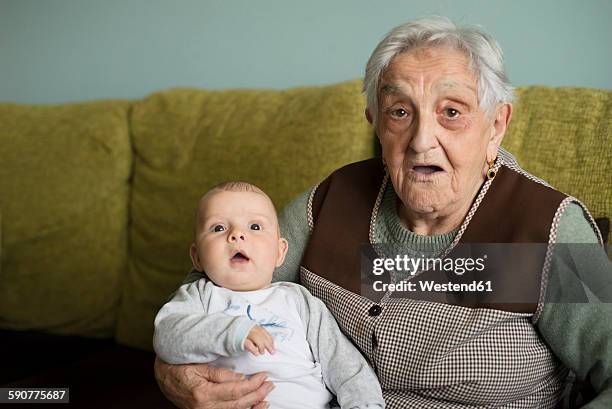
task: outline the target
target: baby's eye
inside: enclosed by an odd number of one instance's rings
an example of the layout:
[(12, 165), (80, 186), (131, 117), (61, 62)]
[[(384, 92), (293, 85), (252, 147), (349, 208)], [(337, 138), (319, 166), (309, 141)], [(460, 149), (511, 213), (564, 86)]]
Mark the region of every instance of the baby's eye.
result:
[(459, 115), (460, 117), (460, 112), (457, 110), (453, 108), (446, 108), (444, 111), (444, 115), (449, 118), (457, 118)]
[(225, 231), (225, 227), (222, 225), (218, 224), (213, 227), (213, 231), (216, 232), (220, 232)]
[(257, 231), (261, 230), (261, 225), (257, 223), (253, 223), (250, 225), (250, 229), (253, 230), (257, 230)]

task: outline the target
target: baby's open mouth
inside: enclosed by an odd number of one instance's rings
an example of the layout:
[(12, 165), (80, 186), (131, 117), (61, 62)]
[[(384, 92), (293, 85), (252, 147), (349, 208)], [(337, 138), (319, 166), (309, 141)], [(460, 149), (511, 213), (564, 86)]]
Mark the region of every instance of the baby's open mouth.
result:
[(422, 165), (418, 166), (414, 166), (413, 169), (416, 173), (425, 174), (429, 174), (442, 171), (444, 170), (440, 167), (435, 165)]
[(239, 251), (238, 251), (231, 257), (231, 261), (240, 262), (245, 262), (250, 260), (248, 256), (243, 252)]

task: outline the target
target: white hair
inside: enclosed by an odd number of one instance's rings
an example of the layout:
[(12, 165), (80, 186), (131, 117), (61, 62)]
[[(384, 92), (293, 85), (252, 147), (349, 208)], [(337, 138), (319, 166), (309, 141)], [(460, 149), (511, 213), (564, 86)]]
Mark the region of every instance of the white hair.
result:
[(476, 27), (464, 26), (457, 26), (446, 17), (432, 17), (419, 19), (399, 26), (390, 31), (374, 50), (367, 63), (363, 89), (367, 102), (367, 107), (376, 123), (378, 112), (378, 94), (380, 82), (384, 71), (397, 55), (419, 49), (434, 47), (447, 47), (461, 52), (467, 57), (470, 67), (478, 78), (478, 99), (480, 107), (489, 115), (493, 115), (495, 106), (499, 103), (507, 103), (513, 101), (513, 89), (504, 70), (502, 51), (498, 44), (492, 37)]

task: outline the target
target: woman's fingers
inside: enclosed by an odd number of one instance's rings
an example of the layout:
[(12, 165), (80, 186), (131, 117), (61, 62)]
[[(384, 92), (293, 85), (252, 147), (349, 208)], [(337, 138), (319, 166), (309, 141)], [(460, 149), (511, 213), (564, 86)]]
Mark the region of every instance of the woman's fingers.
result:
[[(266, 408), (267, 404), (264, 400), (269, 393), (274, 387), (272, 382), (267, 381), (262, 383), (260, 387), (255, 390), (240, 397), (238, 399), (227, 401), (220, 405), (220, 409), (247, 409), (253, 407), (262, 408)], [(246, 382), (245, 380), (240, 383)]]
[(232, 401), (236, 401), (249, 394), (253, 393), (263, 386), (267, 378), (266, 373), (259, 373), (243, 381), (230, 382), (212, 385), (210, 389), (210, 396), (216, 401), (221, 401), (225, 402)]
[(269, 403), (266, 401), (262, 401), (252, 407), (252, 409), (267, 409), (269, 407)]
[(207, 364), (193, 364), (197, 372), (199, 372), (202, 377), (207, 379), (211, 382), (218, 383), (246, 380), (245, 375), (237, 372), (232, 371), (226, 368), (216, 367), (211, 366)]

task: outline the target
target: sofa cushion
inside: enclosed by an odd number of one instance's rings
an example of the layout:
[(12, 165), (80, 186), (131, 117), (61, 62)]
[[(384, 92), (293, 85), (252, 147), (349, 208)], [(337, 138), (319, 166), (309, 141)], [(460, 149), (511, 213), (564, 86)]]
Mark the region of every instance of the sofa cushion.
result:
[(61, 334), (108, 337), (113, 335), (120, 292), (120, 279), (125, 273), (127, 244), (126, 240), (128, 185), (131, 163), (131, 152), (127, 123), (128, 103), (123, 100), (53, 106), (36, 106), (0, 103), (0, 208), (2, 213), (1, 238), (0, 328), (20, 330), (40, 330)]
[(178, 89), (161, 92), (135, 103), (131, 117), (131, 125), (135, 154), (130, 236), (131, 248), (129, 271), (124, 290), (118, 325), (117, 340), (130, 346), (151, 349), (152, 327), (156, 312), (183, 280), (191, 266), (187, 250), (193, 238), (194, 215), (198, 199), (207, 189), (222, 181), (240, 179), (255, 183), (270, 195), (278, 209), (303, 190), (316, 183), (339, 166), (372, 156), (374, 149), (373, 133), (364, 116), (364, 101), (360, 93), (361, 81), (353, 81), (331, 86), (301, 88), (279, 91), (255, 90), (208, 91), (192, 89)]
[(580, 199), (587, 207), (595, 218), (612, 216), (612, 191), (610, 184), (612, 169), (612, 91), (592, 89), (568, 88), (528, 87), (518, 89), (514, 114), (503, 145), (516, 156), (521, 166), (529, 172), (545, 180), (557, 189)]

